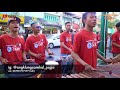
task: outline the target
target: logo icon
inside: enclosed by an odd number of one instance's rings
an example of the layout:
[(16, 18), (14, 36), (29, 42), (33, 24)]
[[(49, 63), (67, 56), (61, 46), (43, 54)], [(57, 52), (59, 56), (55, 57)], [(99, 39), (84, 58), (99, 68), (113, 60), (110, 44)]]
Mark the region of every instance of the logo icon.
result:
[(92, 48), (92, 43), (90, 42), (87, 43), (87, 48), (90, 49)]
[(12, 47), (8, 46), (7, 49), (8, 52), (11, 52), (12, 51)]
[(37, 48), (38, 48), (38, 44), (34, 44), (34, 47)]

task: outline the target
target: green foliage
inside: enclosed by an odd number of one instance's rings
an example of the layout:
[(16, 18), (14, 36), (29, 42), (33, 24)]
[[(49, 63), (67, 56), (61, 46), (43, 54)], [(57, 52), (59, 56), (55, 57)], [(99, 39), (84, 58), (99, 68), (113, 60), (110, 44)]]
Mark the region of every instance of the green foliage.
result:
[(116, 25), (114, 24), (116, 23), (108, 21), (108, 28), (112, 28)]
[(108, 21), (108, 28), (113, 28), (116, 24), (116, 23), (120, 21), (117, 19), (113, 20), (115, 21)]
[(101, 28), (101, 24), (97, 24), (98, 28)]

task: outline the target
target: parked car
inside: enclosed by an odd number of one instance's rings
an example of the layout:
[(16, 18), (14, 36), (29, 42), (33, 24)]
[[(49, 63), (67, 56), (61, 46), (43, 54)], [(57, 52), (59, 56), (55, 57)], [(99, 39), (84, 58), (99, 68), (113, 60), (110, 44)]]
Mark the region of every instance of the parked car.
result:
[(48, 47), (50, 48), (54, 48), (56, 46), (60, 46), (60, 34), (53, 34), (47, 37), (48, 43)]

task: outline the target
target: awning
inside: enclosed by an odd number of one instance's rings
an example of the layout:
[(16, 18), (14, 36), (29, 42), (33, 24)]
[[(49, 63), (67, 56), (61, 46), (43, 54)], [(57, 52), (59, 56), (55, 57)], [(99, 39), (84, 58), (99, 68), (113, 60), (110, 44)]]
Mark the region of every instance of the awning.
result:
[(62, 28), (62, 25), (56, 25), (48, 24), (44, 24), (44, 26), (46, 26), (57, 27)]
[(62, 28), (62, 24), (61, 26), (58, 22), (52, 22), (44, 20), (43, 25), (45, 26), (49, 26)]

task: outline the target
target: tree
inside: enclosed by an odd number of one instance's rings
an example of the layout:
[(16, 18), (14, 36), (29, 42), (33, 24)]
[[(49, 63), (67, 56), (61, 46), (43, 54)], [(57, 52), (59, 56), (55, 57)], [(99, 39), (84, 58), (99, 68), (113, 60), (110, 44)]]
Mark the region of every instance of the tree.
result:
[[(107, 13), (109, 14), (104, 15), (107, 20), (108, 20), (108, 28), (113, 28), (116, 24), (116, 23), (120, 21), (117, 19), (117, 16), (119, 16), (119, 14), (114, 12), (111, 13)], [(101, 22), (101, 16), (98, 16), (98, 21)], [(101, 27), (101, 23), (99, 23), (97, 24), (99, 28)]]
[(113, 28), (119, 20), (118, 21), (117, 16), (119, 16), (119, 14), (114, 12), (111, 13), (103, 15), (105, 16), (105, 17), (108, 21), (108, 28)]
[(110, 21), (108, 19), (108, 28), (113, 28), (116, 24), (116, 23), (120, 21), (117, 19)]

